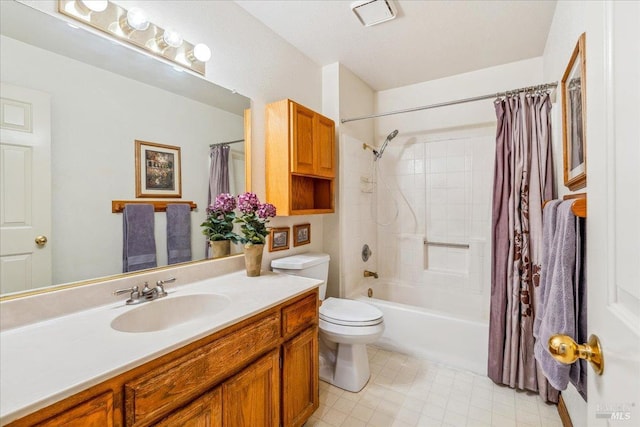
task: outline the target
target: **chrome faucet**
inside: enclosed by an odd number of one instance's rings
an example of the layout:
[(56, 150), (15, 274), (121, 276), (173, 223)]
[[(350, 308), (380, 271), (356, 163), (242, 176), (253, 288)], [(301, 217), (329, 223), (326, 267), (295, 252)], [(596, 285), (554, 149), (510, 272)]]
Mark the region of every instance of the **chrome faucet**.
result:
[(372, 277), (376, 279), (379, 277), (377, 272), (367, 271), (369, 270), (364, 270), (364, 277)]
[(158, 280), (156, 283), (156, 287), (150, 288), (147, 281), (144, 283), (144, 287), (141, 291), (138, 285), (134, 285), (133, 287), (114, 291), (112, 295), (118, 295), (129, 292), (131, 297), (126, 302), (127, 305), (133, 305), (163, 297), (168, 295), (164, 288), (164, 283), (174, 282), (176, 278), (171, 278), (164, 280)]

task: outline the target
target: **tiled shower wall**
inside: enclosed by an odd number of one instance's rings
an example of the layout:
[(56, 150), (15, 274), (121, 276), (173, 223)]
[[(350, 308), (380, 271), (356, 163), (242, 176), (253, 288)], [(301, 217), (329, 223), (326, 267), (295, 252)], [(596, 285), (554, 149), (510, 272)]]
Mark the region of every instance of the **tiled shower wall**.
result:
[[(479, 292), (488, 282), (490, 247), (490, 222), (494, 153), (494, 128), (490, 126), (479, 127), (406, 137), (401, 134), (391, 142), (373, 173), (378, 192), (374, 197), (377, 201), (379, 254), (378, 263), (381, 275), (392, 280), (423, 285), (464, 287)], [(469, 245), (469, 249), (424, 245), (425, 237), (428, 242), (453, 243)]]
[[(344, 294), (350, 296), (362, 281), (364, 270), (376, 271), (379, 257), (377, 248), (376, 227), (371, 215), (371, 202), (372, 194), (370, 190), (371, 184), (362, 181), (369, 175), (372, 155), (370, 150), (364, 151), (362, 147), (363, 142), (344, 133), (340, 137), (340, 158), (344, 159), (340, 177), (341, 182), (340, 203), (340, 217), (343, 231), (340, 236), (342, 243), (343, 270), (345, 287)], [(366, 242), (373, 252), (368, 261), (363, 261), (361, 255), (362, 247)]]

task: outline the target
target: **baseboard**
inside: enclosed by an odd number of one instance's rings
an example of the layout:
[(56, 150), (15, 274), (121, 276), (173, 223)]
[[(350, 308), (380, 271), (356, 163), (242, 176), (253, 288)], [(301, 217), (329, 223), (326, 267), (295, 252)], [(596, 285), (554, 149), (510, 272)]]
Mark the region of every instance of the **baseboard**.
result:
[(559, 401), (557, 406), (557, 410), (560, 418), (562, 422), (563, 427), (573, 427), (569, 412), (565, 403), (561, 395), (560, 394)]

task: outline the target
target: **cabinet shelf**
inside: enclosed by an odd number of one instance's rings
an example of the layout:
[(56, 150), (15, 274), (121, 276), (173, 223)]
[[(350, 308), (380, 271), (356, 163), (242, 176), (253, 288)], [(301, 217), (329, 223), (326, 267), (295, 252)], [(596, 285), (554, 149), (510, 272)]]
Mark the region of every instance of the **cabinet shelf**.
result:
[(335, 212), (334, 202), (335, 198), (335, 124), (332, 120), (288, 99), (266, 105), (266, 186), (267, 200), (277, 207), (278, 216), (322, 214)]

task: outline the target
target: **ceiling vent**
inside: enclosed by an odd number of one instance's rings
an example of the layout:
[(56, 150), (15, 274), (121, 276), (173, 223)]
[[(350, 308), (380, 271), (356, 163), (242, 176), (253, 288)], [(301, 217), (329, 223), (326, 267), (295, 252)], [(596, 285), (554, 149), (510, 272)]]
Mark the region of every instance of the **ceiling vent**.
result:
[(352, 10), (364, 26), (372, 26), (396, 18), (396, 12), (392, 5), (390, 0), (366, 0), (354, 3), (350, 6)]

